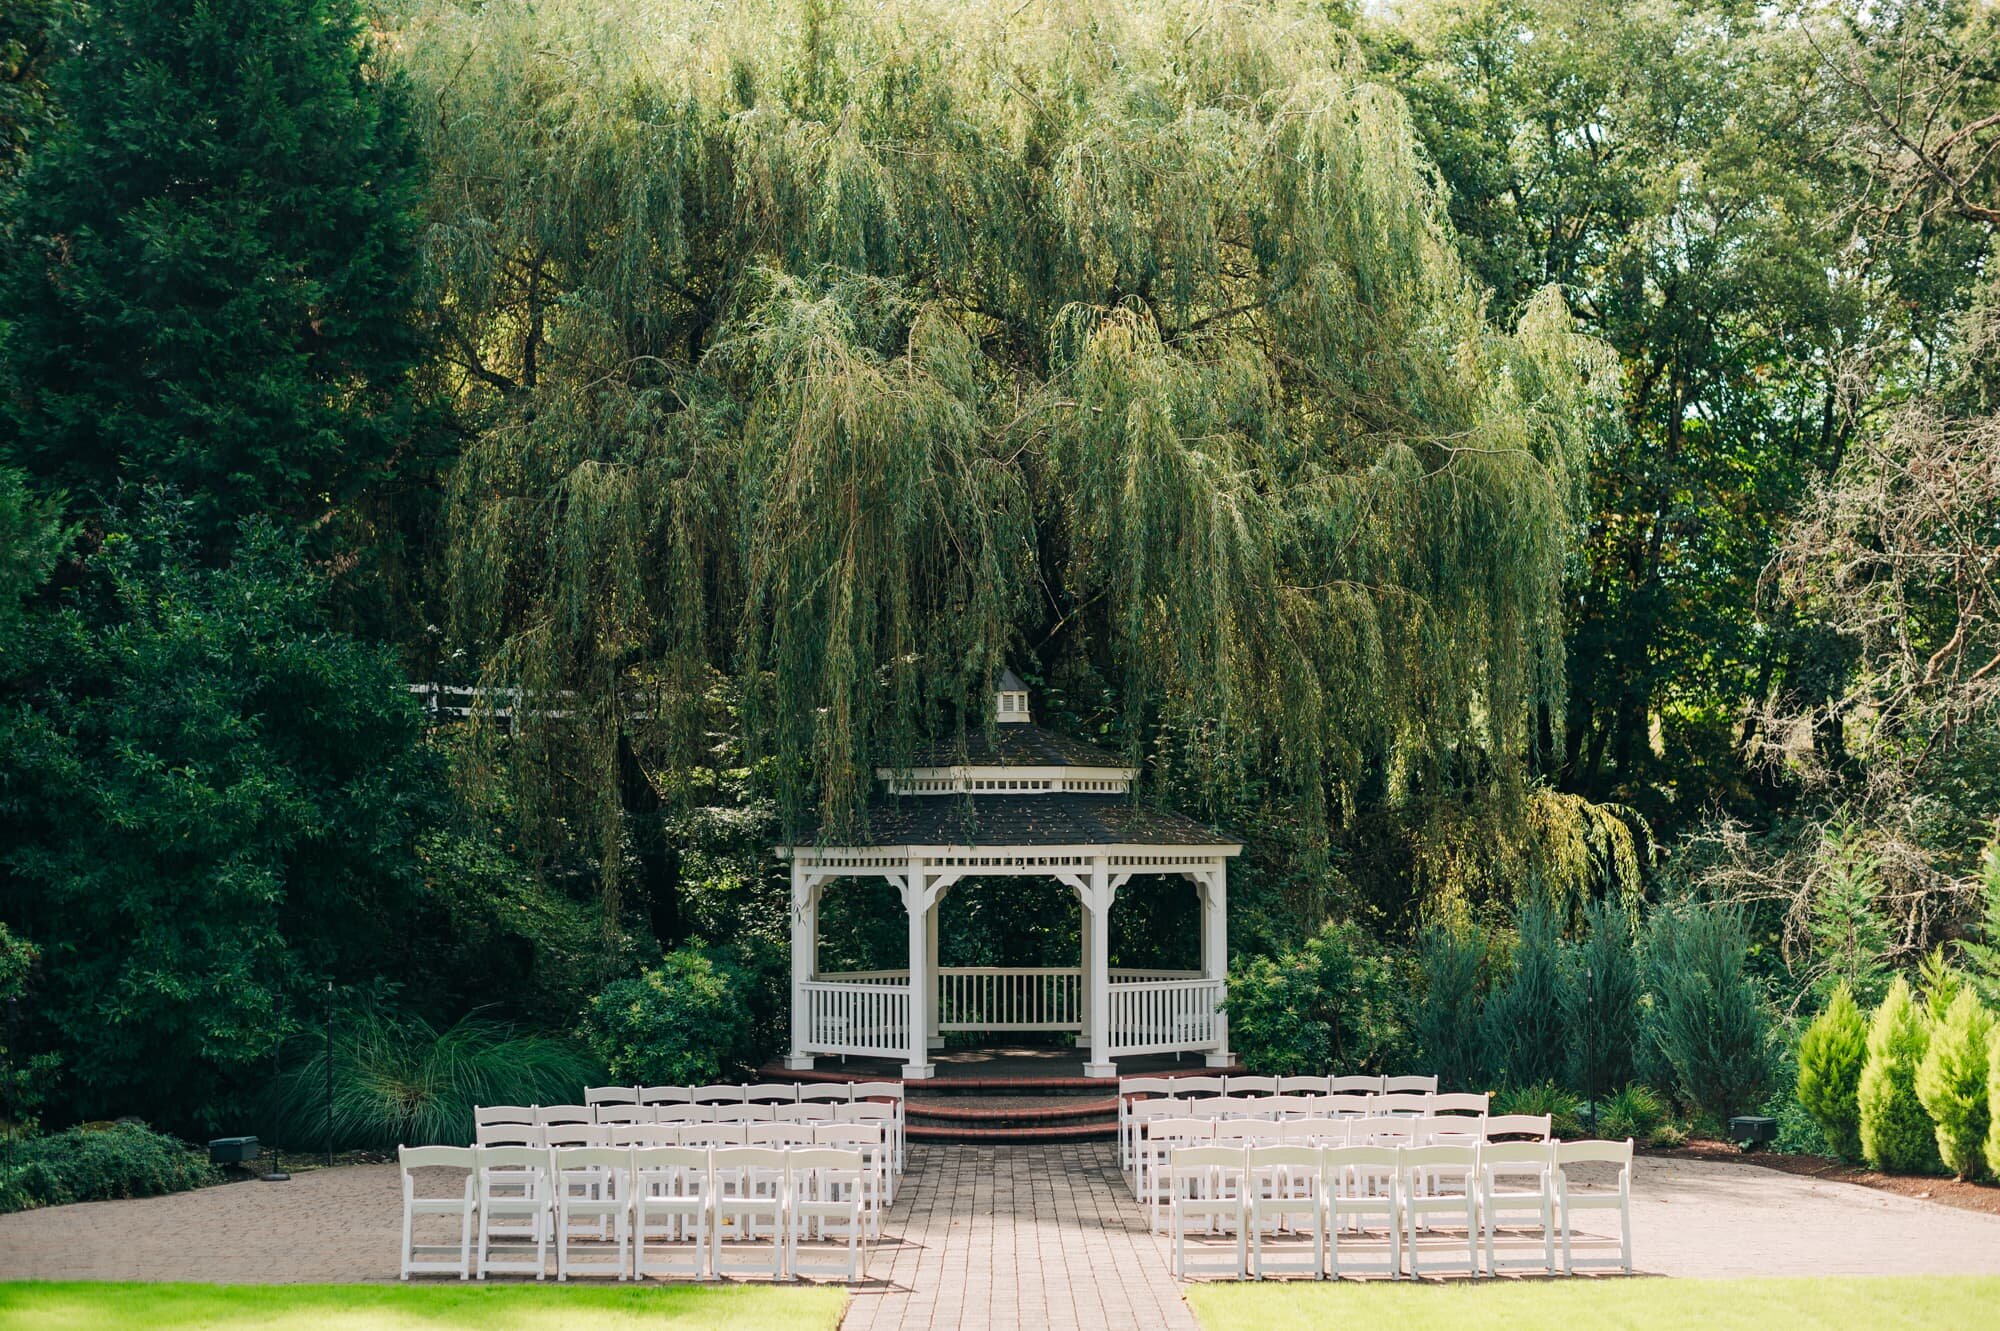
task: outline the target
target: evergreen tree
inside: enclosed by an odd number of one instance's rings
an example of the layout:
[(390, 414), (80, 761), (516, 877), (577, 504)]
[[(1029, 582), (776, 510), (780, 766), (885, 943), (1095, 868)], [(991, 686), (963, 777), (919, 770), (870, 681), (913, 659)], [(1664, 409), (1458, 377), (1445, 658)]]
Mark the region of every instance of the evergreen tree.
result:
[(1858, 1087), (1859, 1131), (1864, 1158), (1874, 1168), (1897, 1172), (1934, 1172), (1940, 1164), (1932, 1124), (1916, 1092), (1917, 1071), (1927, 1051), (1930, 1035), (1928, 1022), (1906, 979), (1898, 975), (1872, 1019), (1867, 1042), (1867, 1058)]
[(1564, 1010), (1564, 997), (1558, 919), (1549, 904), (1537, 895), (1524, 904), (1518, 917), (1518, 941), (1514, 953), (1512, 975), (1494, 994), (1487, 1008), (1488, 1041), (1507, 1083), (1515, 1087), (1538, 1086), (1555, 1081), (1565, 1072), (1569, 1046)]
[(1937, 1148), (1944, 1165), (1961, 1180), (1978, 1173), (1990, 1122), (1988, 1099), (1989, 1045), (1995, 1022), (1972, 991), (1961, 987), (1942, 1020), (1936, 1025), (1915, 1081), (1918, 1096), (1934, 1125)]
[(1762, 991), (1745, 969), (1749, 941), (1742, 913), (1733, 907), (1692, 901), (1656, 910), (1649, 920), (1643, 956), (1643, 976), (1653, 1001), (1648, 1021), (1650, 1040), (1660, 1062), (1670, 1071), (1677, 1094), (1684, 1102), (1720, 1120), (1762, 1100), (1770, 1075), (1769, 1020)]
[(1848, 984), (1838, 985), (1826, 1007), (1807, 1028), (1799, 1041), (1797, 1098), (1816, 1122), (1836, 1155), (1845, 1160), (1860, 1159), (1858, 1087), (1867, 1052), (1867, 1028)]
[(1421, 987), (1412, 1019), (1412, 1030), (1423, 1066), (1439, 1077), (1441, 1086), (1474, 1087), (1486, 1079), (1488, 1068), (1484, 1044), (1485, 1027), (1480, 1018), (1485, 953), (1476, 931), (1434, 925), (1421, 938), (1418, 956)]
[(1640, 1046), (1638, 1026), (1640, 989), (1631, 915), (1624, 907), (1608, 902), (1595, 902), (1586, 910), (1587, 938), (1571, 956), (1563, 991), (1563, 1004), (1570, 1047), (1570, 1075), (1573, 1090), (1606, 1097), (1634, 1079), (1636, 1054)]
[(240, 517), (264, 515), (317, 523), (396, 470), (411, 421), (410, 373), (421, 347), (410, 311), (416, 268), (414, 147), (396, 98), (367, 74), (357, 0), (103, 0), (77, 29), (80, 45), (50, 76), (64, 116), (34, 152), (6, 220), (12, 242), (0, 251), (0, 434), (15, 465), (100, 504), (121, 480), (165, 482), (188, 496), (205, 543), (227, 544)]

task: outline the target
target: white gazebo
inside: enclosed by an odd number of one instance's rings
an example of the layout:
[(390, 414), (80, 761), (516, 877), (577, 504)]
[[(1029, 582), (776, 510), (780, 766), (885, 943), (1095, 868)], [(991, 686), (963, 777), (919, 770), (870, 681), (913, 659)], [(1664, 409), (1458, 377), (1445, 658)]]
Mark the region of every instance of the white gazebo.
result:
[[(906, 1080), (932, 1077), (931, 1054), (947, 1031), (1074, 1032), (1090, 1077), (1114, 1077), (1117, 1057), (1198, 1051), (1212, 1067), (1229, 1065), (1226, 1017), (1220, 1012), (1227, 961), (1227, 863), (1242, 847), (1184, 817), (1138, 805), (1129, 794), (1136, 772), (1111, 753), (1033, 724), (1025, 685), (1009, 670), (995, 687), (995, 726), (922, 754), (908, 770), (879, 770), (886, 791), (870, 803), (868, 846), (781, 846), (791, 865), (792, 1035), (787, 1067), (803, 1071), (821, 1054), (900, 1059)], [(981, 875), (1051, 877), (1075, 889), (1081, 904), (1081, 955), (1075, 968), (938, 967), (939, 906), (955, 883)], [(1199, 971), (1113, 970), (1108, 966), (1111, 907), (1121, 887), (1146, 873), (1191, 879), (1202, 905)], [(881, 877), (897, 889), (909, 920), (907, 969), (823, 974), (818, 967), (818, 914), (823, 892), (838, 879)]]

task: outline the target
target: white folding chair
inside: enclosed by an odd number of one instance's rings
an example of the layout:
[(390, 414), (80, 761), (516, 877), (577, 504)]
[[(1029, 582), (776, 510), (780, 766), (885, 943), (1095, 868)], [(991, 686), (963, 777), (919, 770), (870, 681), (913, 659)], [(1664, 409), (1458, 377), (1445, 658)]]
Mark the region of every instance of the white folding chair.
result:
[(769, 1121), (746, 1124), (746, 1145), (784, 1148), (813, 1145), (815, 1140), (813, 1124)]
[[(1326, 1224), (1330, 1274), (1337, 1280), (1345, 1268), (1357, 1274), (1381, 1274), (1400, 1279), (1402, 1267), (1402, 1198), (1396, 1149), (1366, 1145), (1323, 1148), (1321, 1189), (1326, 1201)], [(1343, 1249), (1366, 1240), (1374, 1228), (1369, 1222), (1379, 1222), (1387, 1253), (1380, 1261), (1370, 1263), (1358, 1256), (1343, 1256)]]
[(584, 1098), (586, 1104), (595, 1107), (611, 1105), (636, 1105), (640, 1103), (639, 1088), (635, 1086), (606, 1086), (586, 1088)]
[(1330, 1118), (1287, 1119), (1280, 1124), (1280, 1142), (1290, 1145), (1311, 1145), (1317, 1147), (1348, 1144), (1350, 1120)]
[(1461, 1116), (1428, 1115), (1410, 1121), (1413, 1145), (1458, 1145), (1476, 1147), (1484, 1143), (1483, 1120)]
[(744, 1100), (753, 1103), (765, 1103), (782, 1105), (798, 1103), (799, 1098), (799, 1088), (795, 1084), (783, 1083), (748, 1084), (744, 1089)]
[(741, 1104), (744, 1100), (744, 1086), (736, 1084), (715, 1084), (711, 1085), (691, 1087), (689, 1091), (690, 1101), (697, 1104)]
[(1146, 1124), (1157, 1119), (1187, 1117), (1187, 1102), (1164, 1097), (1133, 1100), (1128, 1106), (1120, 1106), (1125, 1117), (1123, 1127), (1126, 1139), (1121, 1149), (1124, 1171), (1135, 1190), (1138, 1186), (1139, 1155), (1140, 1143)]
[(888, 1193), (888, 1150), (882, 1125), (873, 1123), (817, 1124), (813, 1130), (814, 1145), (861, 1152), (867, 1171), (863, 1191), (864, 1214), (871, 1239), (879, 1239), (884, 1200)]
[(1329, 1076), (1327, 1091), (1333, 1095), (1373, 1095), (1383, 1093), (1383, 1077), (1376, 1075)]
[(718, 1108), (713, 1105), (699, 1105), (684, 1102), (664, 1102), (654, 1106), (656, 1121), (663, 1123), (712, 1123), (717, 1121)]
[(748, 1125), (739, 1123), (686, 1123), (678, 1125), (682, 1145), (707, 1149), (743, 1146), (747, 1144)]
[(647, 1105), (662, 1105), (679, 1103), (683, 1104), (689, 1102), (689, 1087), (676, 1085), (658, 1085), (639, 1087), (639, 1103)]
[[(1322, 1172), (1320, 1149), (1302, 1144), (1256, 1146), (1248, 1152), (1244, 1190), (1248, 1199), (1247, 1226), (1251, 1248), (1250, 1272), (1259, 1281), (1273, 1275), (1306, 1275), (1318, 1280), (1324, 1273), (1326, 1232), (1321, 1182)], [(1288, 1256), (1282, 1251), (1266, 1253), (1267, 1233), (1274, 1238), (1281, 1231), (1310, 1238), (1310, 1265), (1303, 1254)]]
[(1278, 1120), (1318, 1116), (1325, 1097), (1279, 1093), (1263, 1098), (1259, 1103), (1262, 1112), (1259, 1116)]
[(678, 1145), (677, 1125), (663, 1125), (647, 1121), (646, 1122), (616, 1123), (606, 1126), (607, 1143), (612, 1147), (633, 1148)]
[(1226, 1078), (1218, 1075), (1189, 1075), (1169, 1077), (1173, 1087), (1172, 1093), (1176, 1098), (1191, 1099), (1207, 1096), (1220, 1096), (1226, 1093)]
[[(1210, 1145), (1178, 1147), (1169, 1153), (1165, 1175), (1170, 1230), (1173, 1243), (1173, 1275), (1183, 1280), (1199, 1275), (1242, 1279), (1246, 1268), (1246, 1234), (1243, 1172), (1246, 1154), (1241, 1148)], [(1191, 1234), (1208, 1235), (1224, 1230), (1231, 1234), (1230, 1259), (1226, 1265), (1221, 1261), (1191, 1261), (1187, 1241)], [(1206, 1246), (1195, 1257), (1213, 1249)]]
[(852, 1100), (851, 1083), (842, 1082), (805, 1085), (799, 1086), (797, 1100), (802, 1103), (845, 1103)]
[(1483, 1117), (1488, 1114), (1490, 1097), (1485, 1093), (1442, 1093), (1432, 1096), (1430, 1112), (1435, 1115), (1467, 1115)]
[(1234, 1097), (1276, 1095), (1278, 1090), (1277, 1078), (1273, 1076), (1249, 1075), (1234, 1075), (1225, 1077), (1225, 1094)]
[(1172, 1151), (1187, 1146), (1212, 1144), (1215, 1128), (1214, 1120), (1162, 1117), (1143, 1122), (1137, 1152), (1137, 1192), (1139, 1202), (1151, 1209), (1151, 1227), (1164, 1233), (1166, 1222), (1166, 1166)]
[(536, 1126), (507, 1123), (496, 1123), (475, 1127), (475, 1146), (510, 1146), (547, 1147), (546, 1130)]
[(1485, 1139), (1490, 1142), (1511, 1140), (1548, 1141), (1552, 1135), (1552, 1115), (1511, 1115), (1490, 1115), (1482, 1121)]
[(1436, 1093), (1439, 1079), (1435, 1076), (1406, 1075), (1384, 1077), (1382, 1089), (1385, 1094), (1414, 1094), (1431, 1095)]
[[(1596, 1141), (1559, 1142), (1555, 1146), (1555, 1200), (1562, 1236), (1564, 1273), (1569, 1273), (1581, 1268), (1615, 1268), (1630, 1273), (1633, 1269), (1630, 1199), (1633, 1144), (1629, 1138), (1622, 1142)], [(1575, 1211), (1591, 1209), (1617, 1210), (1619, 1218), (1619, 1256), (1615, 1258), (1576, 1258), (1572, 1251)], [(1587, 1164), (1616, 1165), (1615, 1180), (1610, 1190), (1591, 1188), (1573, 1170)]]
[[(433, 1146), (415, 1147), (399, 1146), (398, 1155), (403, 1198), (400, 1264), (400, 1279), (407, 1280), (414, 1273), (456, 1273), (461, 1281), (469, 1278), (473, 1264), (473, 1225), (476, 1208), (477, 1150), (469, 1147)], [(459, 1237), (456, 1246), (436, 1243), (418, 1243), (416, 1219), (420, 1216), (456, 1216), (459, 1220)], [(457, 1194), (418, 1195), (415, 1170), (449, 1170), (463, 1177), (455, 1180), (460, 1186)], [(453, 1260), (419, 1258), (419, 1252), (455, 1252)]]
[[(477, 1274), (483, 1281), (491, 1272), (533, 1274), (539, 1281), (546, 1277), (547, 1247), (551, 1229), (553, 1193), (548, 1149), (517, 1146), (477, 1147), (478, 1189), (478, 1241)], [(511, 1245), (533, 1242), (534, 1256), (531, 1262), (524, 1254), (513, 1259), (493, 1257), (495, 1241)]]
[[(766, 1274), (775, 1279), (784, 1279), (787, 1243), (786, 1214), (790, 1192), (787, 1150), (760, 1147), (734, 1146), (715, 1149), (711, 1156), (713, 1232), (711, 1270), (718, 1276), (733, 1274)], [(747, 1263), (736, 1260), (737, 1254), (752, 1254)]]
[[(633, 1226), (634, 1275), (638, 1280), (653, 1275), (701, 1280), (708, 1275), (711, 1174), (707, 1149), (662, 1146), (638, 1148), (632, 1152), (634, 1221)], [(675, 1250), (684, 1249), (684, 1259), (676, 1261)]]
[(783, 1123), (818, 1123), (832, 1120), (832, 1111), (826, 1104), (809, 1102), (797, 1102), (789, 1104), (780, 1103), (773, 1106), (773, 1121)]
[(1333, 1115), (1348, 1117), (1365, 1117), (1370, 1113), (1371, 1094), (1349, 1093), (1330, 1093), (1324, 1102), (1326, 1112)]
[(1275, 1146), (1283, 1141), (1281, 1126), (1277, 1121), (1257, 1119), (1240, 1119), (1216, 1122), (1213, 1140), (1218, 1145), (1232, 1145), (1240, 1148), (1268, 1145)]
[(1330, 1093), (1329, 1084), (1329, 1077), (1310, 1075), (1288, 1075), (1277, 1078), (1277, 1094), (1284, 1095), (1324, 1096)]
[[(1505, 1270), (1533, 1267), (1551, 1275), (1555, 1273), (1554, 1174), (1555, 1149), (1553, 1143), (1507, 1142), (1486, 1144), (1479, 1152), (1480, 1220), (1484, 1236), (1486, 1268), (1490, 1274), (1499, 1275)], [(1541, 1259), (1537, 1262), (1530, 1259), (1502, 1259), (1496, 1246), (1501, 1228), (1521, 1229), (1523, 1220), (1531, 1218), (1541, 1237)]]
[(715, 1121), (724, 1122), (754, 1123), (775, 1121), (778, 1106), (768, 1103), (725, 1103), (713, 1105)]
[(853, 1082), (851, 1089), (853, 1102), (874, 1102), (889, 1105), (893, 1110), (892, 1124), (893, 1169), (899, 1175), (904, 1168), (906, 1153), (906, 1089), (902, 1083), (891, 1081)]
[(587, 1105), (536, 1106), (534, 1122), (542, 1127), (581, 1125), (594, 1125), (596, 1121), (595, 1109)]
[(475, 1107), (474, 1112), (475, 1127), (494, 1125), (533, 1125), (537, 1123), (535, 1109), (531, 1106), (498, 1105)]
[(1370, 1097), (1368, 1114), (1374, 1117), (1397, 1115), (1416, 1117), (1427, 1115), (1430, 1111), (1430, 1095), (1426, 1093), (1397, 1092)]
[[(629, 1226), (631, 1198), (628, 1191), (631, 1151), (601, 1146), (554, 1148), (556, 1228), (558, 1282), (566, 1282), (572, 1273), (612, 1275), (623, 1282), (630, 1274)], [(591, 1262), (572, 1257), (571, 1246), (578, 1224), (595, 1223), (599, 1240), (604, 1238), (607, 1226), (616, 1257), (612, 1262)]]
[(641, 1123), (650, 1124), (656, 1122), (656, 1107), (634, 1104), (606, 1103), (596, 1106), (598, 1126)]
[[(866, 1269), (868, 1228), (866, 1195), (871, 1170), (862, 1152), (828, 1147), (801, 1147), (788, 1151), (791, 1191), (788, 1268), (793, 1277), (832, 1276), (851, 1282), (858, 1280)], [(814, 1262), (804, 1245), (816, 1237), (822, 1241), (844, 1239), (844, 1260), (838, 1264)]]
[(1476, 1166), (1478, 1149), (1468, 1146), (1418, 1146), (1401, 1148), (1398, 1173), (1406, 1228), (1406, 1241), (1410, 1275), (1420, 1279), (1425, 1272), (1420, 1234), (1433, 1231), (1433, 1219), (1450, 1219), (1465, 1226), (1466, 1271), (1473, 1277), (1479, 1275)]
[(1153, 1099), (1173, 1097), (1173, 1079), (1161, 1077), (1120, 1077), (1118, 1083), (1117, 1105), (1119, 1150), (1121, 1170), (1129, 1176), (1134, 1170), (1133, 1154), (1135, 1134), (1132, 1129), (1134, 1107)]
[(876, 1101), (858, 1101), (848, 1105), (836, 1106), (836, 1122), (845, 1124), (860, 1123), (878, 1124), (882, 1129), (888, 1169), (885, 1179), (885, 1204), (893, 1204), (897, 1181), (902, 1169), (902, 1159), (897, 1147), (898, 1116), (896, 1106)]

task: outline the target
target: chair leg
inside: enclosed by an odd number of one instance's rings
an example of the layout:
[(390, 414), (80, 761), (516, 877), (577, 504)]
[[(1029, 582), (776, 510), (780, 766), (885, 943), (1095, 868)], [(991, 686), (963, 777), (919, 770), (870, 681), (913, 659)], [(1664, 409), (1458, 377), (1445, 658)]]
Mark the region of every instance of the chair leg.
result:
[(460, 1270), (459, 1279), (464, 1282), (469, 1278), (473, 1259), (472, 1245), (473, 1209), (469, 1203), (462, 1213), (460, 1253)]

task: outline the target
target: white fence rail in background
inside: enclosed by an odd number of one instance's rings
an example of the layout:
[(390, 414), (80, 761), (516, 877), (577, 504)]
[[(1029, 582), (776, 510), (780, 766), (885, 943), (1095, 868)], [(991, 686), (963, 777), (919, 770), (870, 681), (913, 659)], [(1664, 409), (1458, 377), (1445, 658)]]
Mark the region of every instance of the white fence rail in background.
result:
[(873, 980), (855, 982), (814, 980), (804, 983), (804, 996), (807, 1007), (805, 1050), (815, 1053), (896, 1058), (906, 1057), (909, 1048), (910, 992), (907, 980), (900, 984)]
[(1115, 982), (1110, 985), (1109, 1051), (1113, 1056), (1173, 1052), (1209, 1048), (1216, 1042), (1219, 1010), (1225, 991), (1220, 980), (1195, 979), (1164, 981)]
[(1078, 968), (944, 967), (937, 974), (938, 1002), (938, 1031), (1080, 1031), (1083, 1027), (1083, 972)]

